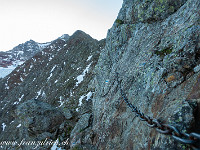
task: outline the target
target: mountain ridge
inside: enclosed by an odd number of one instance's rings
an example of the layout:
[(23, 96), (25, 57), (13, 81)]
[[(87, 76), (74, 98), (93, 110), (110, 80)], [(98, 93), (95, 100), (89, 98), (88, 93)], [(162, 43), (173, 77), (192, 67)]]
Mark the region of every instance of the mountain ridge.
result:
[[(17, 141), (22, 140), (23, 136), (21, 135), (24, 131), (27, 140), (37, 140), (35, 139), (45, 140), (46, 137), (43, 132), (48, 135), (54, 140), (58, 137), (55, 130), (50, 130), (46, 127), (40, 129), (36, 125), (41, 124), (40, 119), (40, 114), (39, 116), (34, 112), (45, 113), (47, 116), (43, 119), (49, 122), (48, 126), (53, 123), (56, 130), (62, 123), (62, 125), (67, 127), (61, 129), (66, 131), (67, 128), (72, 128), (79, 117), (78, 116), (83, 114), (90, 113), (89, 116), (91, 115), (91, 101), (94, 91), (93, 87), (89, 87), (87, 86), (94, 76), (93, 70), (97, 62), (101, 50), (104, 45), (105, 41), (97, 41), (82, 31), (78, 31), (67, 40), (63, 40), (59, 38), (51, 43), (51, 44), (41, 51), (37, 53), (32, 57), (19, 66), (10, 74), (1, 80), (0, 85), (0, 99), (2, 100), (0, 104), (1, 108), (0, 113), (2, 117), (1, 121), (5, 126), (0, 138), (6, 140), (13, 139), (12, 135), (16, 136)], [(52, 117), (51, 111), (58, 109), (56, 117)], [(61, 138), (68, 139), (70, 135), (66, 134)], [(28, 117), (24, 117), (24, 110), (26, 110)], [(10, 136), (4, 135), (4, 134), (13, 131)], [(24, 149), (30, 149), (30, 146), (25, 146)], [(22, 130), (24, 126), (29, 127), (23, 131)], [(19, 125), (23, 126), (17, 130), (16, 129)], [(45, 109), (39, 110), (38, 111), (39, 106)], [(30, 122), (27, 120), (33, 120), (32, 117), (34, 117), (34, 121)], [(7, 112), (11, 112), (8, 115)], [(20, 134), (16, 133), (20, 131)]]
[(27, 60), (32, 57), (38, 52), (46, 48), (53, 42), (59, 39), (62, 40), (66, 41), (69, 39), (69, 35), (67, 34), (63, 34), (62, 36), (50, 42), (42, 43), (35, 42), (35, 41), (31, 39), (32, 40), (27, 41), (24, 43), (20, 44), (12, 49), (4, 52), (0, 52), (0, 65), (1, 73), (0, 77), (2, 78), (6, 76), (7, 75), (12, 72), (15, 67), (22, 64)]

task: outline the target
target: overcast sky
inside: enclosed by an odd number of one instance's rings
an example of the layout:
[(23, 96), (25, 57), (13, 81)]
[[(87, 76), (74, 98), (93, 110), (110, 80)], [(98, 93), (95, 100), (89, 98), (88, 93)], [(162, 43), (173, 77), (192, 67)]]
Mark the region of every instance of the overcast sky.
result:
[(64, 34), (72, 35), (76, 30), (81, 30), (89, 34), (94, 38), (99, 40), (106, 37), (107, 31), (111, 27), (115, 20), (122, 5), (123, 0), (0, 0), (0, 51), (4, 51), (12, 49), (14, 47), (31, 39), (37, 42), (43, 43), (51, 41)]

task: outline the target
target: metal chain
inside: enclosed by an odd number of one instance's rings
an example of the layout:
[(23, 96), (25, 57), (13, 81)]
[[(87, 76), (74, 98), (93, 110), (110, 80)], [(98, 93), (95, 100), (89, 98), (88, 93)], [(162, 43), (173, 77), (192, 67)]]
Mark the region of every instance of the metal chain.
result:
[(179, 131), (177, 128), (172, 125), (168, 124), (162, 124), (159, 120), (155, 119), (143, 114), (137, 107), (130, 103), (123, 90), (122, 89), (121, 85), (121, 81), (119, 81), (119, 76), (118, 78), (119, 73), (116, 73), (116, 76), (117, 82), (119, 86), (121, 96), (125, 102), (132, 111), (132, 112), (136, 113), (136, 116), (139, 117), (140, 120), (146, 122), (146, 125), (152, 128), (155, 128), (159, 133), (168, 135), (172, 136), (175, 140), (183, 144), (188, 144), (195, 150), (200, 150), (200, 134), (194, 132), (189, 134), (184, 132)]

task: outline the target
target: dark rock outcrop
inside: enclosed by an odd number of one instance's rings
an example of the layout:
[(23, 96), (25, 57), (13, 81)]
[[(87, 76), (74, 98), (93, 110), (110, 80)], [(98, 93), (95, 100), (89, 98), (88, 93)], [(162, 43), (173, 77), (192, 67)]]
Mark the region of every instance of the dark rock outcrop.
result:
[(60, 112), (54, 107), (53, 107), (47, 103), (40, 101), (36, 99), (32, 99), (24, 102), (19, 105), (16, 110), (16, 115), (18, 119), (19, 117), (19, 122), (21, 122), (24, 127), (28, 127), (27, 128), (29, 135), (36, 135), (40, 134), (44, 132), (48, 132), (51, 133), (55, 132), (58, 127), (63, 123), (65, 119), (64, 115)]

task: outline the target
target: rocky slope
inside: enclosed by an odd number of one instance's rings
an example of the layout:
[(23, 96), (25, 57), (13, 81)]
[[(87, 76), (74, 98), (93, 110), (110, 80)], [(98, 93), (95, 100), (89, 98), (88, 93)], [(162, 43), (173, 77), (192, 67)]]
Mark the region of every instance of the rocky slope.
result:
[[(1, 80), (0, 87), (1, 111), (0, 109), (1, 119), (0, 121), (2, 126), (0, 137), (1, 141), (12, 141), (14, 140), (19, 142), (25, 139), (28, 141), (42, 141), (48, 138), (51, 140), (55, 141), (59, 138), (60, 141), (68, 140), (71, 132), (74, 127), (76, 122), (82, 115), (87, 115), (91, 120), (91, 100), (94, 90), (91, 80), (93, 77), (93, 71), (94, 67), (97, 62), (101, 48), (104, 47), (104, 41), (99, 41), (95, 40), (85, 33), (81, 31), (77, 31), (66, 41), (59, 38), (53, 42), (47, 47), (33, 56), (32, 58), (26, 61), (23, 65), (19, 66), (10, 74)], [(30, 149), (30, 146), (22, 145), (21, 149)], [(43, 149), (52, 147), (48, 145), (41, 148)], [(63, 147), (68, 148), (69, 144), (67, 145), (63, 145)], [(15, 149), (16, 145), (12, 147)], [(12, 149), (10, 145), (8, 147)]]

